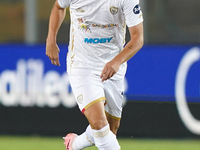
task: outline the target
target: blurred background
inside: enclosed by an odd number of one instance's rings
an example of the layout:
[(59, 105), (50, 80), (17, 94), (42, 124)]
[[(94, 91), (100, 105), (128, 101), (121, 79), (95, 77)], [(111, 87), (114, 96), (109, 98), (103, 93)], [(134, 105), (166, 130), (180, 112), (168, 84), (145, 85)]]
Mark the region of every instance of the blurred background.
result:
[[(126, 88), (125, 95), (124, 110), (120, 128), (118, 134), (119, 138), (131, 138), (142, 139), (146, 138), (155, 139), (190, 139), (199, 141), (200, 137), (200, 49), (200, 20), (199, 16), (200, 12), (200, 0), (190, 0), (140, 0), (140, 6), (143, 12), (145, 45), (128, 63), (128, 68), (125, 82)], [(0, 109), (0, 136), (10, 135), (11, 136), (18, 135), (28, 136), (32, 135), (51, 136), (63, 136), (69, 132), (75, 132), (79, 134), (83, 132), (87, 126), (87, 122), (78, 109), (69, 84), (65, 61), (68, 47), (70, 20), (68, 11), (65, 19), (60, 29), (57, 41), (61, 50), (60, 57), (61, 67), (53, 66), (45, 55), (45, 43), (48, 30), (48, 24), (50, 12), (55, 0), (0, 0)], [(128, 29), (126, 40), (129, 40)], [(200, 145), (195, 146), (199, 149)]]
[[(191, 2), (188, 0), (178, 0), (174, 1), (170, 0), (166, 1), (162, 0), (141, 0), (140, 3), (144, 15), (145, 21), (145, 44), (199, 44), (200, 35), (199, 24), (200, 26), (199, 11), (199, 0), (194, 0)], [(48, 24), (49, 16), (54, 0), (41, 0), (43, 1), (35, 0), (0, 0), (0, 17), (1, 21), (0, 28), (0, 43), (32, 43), (36, 44), (41, 43), (45, 43), (45, 41), (48, 29)], [(68, 38), (68, 34), (70, 21), (69, 17), (69, 13), (67, 10), (67, 15), (59, 33), (58, 40), (59, 43), (67, 43), (69, 39)]]

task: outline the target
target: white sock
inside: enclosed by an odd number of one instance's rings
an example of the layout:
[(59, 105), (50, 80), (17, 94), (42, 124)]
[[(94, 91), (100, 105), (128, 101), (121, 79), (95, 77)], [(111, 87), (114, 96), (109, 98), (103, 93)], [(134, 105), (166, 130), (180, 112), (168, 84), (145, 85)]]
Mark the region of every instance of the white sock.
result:
[(72, 144), (72, 149), (75, 150), (81, 150), (83, 149), (94, 145), (94, 140), (92, 136), (92, 130), (90, 125), (89, 125), (84, 133), (80, 135), (75, 138)]
[(112, 133), (109, 127), (109, 124), (107, 125), (101, 129), (100, 130), (96, 130), (92, 129), (92, 131), (96, 147), (100, 150), (120, 150), (120, 147), (115, 135)]
[(93, 146), (95, 142), (94, 139), (92, 132), (92, 129), (90, 125), (89, 124), (85, 132), (87, 136), (87, 139)]

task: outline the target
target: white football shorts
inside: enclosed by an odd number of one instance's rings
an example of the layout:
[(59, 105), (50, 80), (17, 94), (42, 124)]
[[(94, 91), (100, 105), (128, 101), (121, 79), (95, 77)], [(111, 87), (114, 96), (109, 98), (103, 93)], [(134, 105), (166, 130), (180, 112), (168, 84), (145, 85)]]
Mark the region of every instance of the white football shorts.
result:
[(81, 110), (83, 114), (85, 110), (95, 103), (101, 101), (105, 101), (105, 110), (106, 114), (115, 119), (120, 120), (122, 112), (122, 108), (124, 96), (123, 97), (124, 87), (124, 83), (123, 79), (119, 80), (115, 80), (109, 79), (103, 82), (101, 80), (99, 75), (91, 74), (80, 73), (76, 74), (72, 74), (68, 73), (71, 86), (80, 110)]

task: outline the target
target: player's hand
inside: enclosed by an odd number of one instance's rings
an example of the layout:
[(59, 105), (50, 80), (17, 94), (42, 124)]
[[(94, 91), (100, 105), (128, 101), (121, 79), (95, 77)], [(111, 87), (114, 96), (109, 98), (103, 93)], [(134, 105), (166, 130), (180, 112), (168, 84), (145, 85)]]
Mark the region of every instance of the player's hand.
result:
[(60, 51), (57, 44), (48, 44), (47, 42), (46, 47), (46, 54), (49, 58), (50, 59), (52, 64), (55, 65), (60, 66), (59, 57), (59, 53)]
[(119, 69), (120, 65), (119, 63), (113, 60), (107, 63), (106, 64), (104, 67), (104, 69), (103, 69), (100, 77), (102, 80), (102, 82), (106, 80), (111, 78)]

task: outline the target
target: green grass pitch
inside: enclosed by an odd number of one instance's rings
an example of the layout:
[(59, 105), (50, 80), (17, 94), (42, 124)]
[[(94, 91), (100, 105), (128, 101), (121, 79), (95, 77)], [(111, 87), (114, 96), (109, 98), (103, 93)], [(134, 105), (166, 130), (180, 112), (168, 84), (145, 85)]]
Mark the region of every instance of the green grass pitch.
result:
[[(179, 139), (143, 139), (119, 138), (119, 142), (121, 146), (122, 150), (200, 150), (200, 139), (193, 140), (191, 139), (177, 140)], [(63, 144), (64, 140), (60, 137), (48, 137), (28, 136), (0, 136), (0, 150), (65, 150), (65, 146)], [(87, 150), (99, 150), (95, 147), (91, 147), (86, 149)]]

